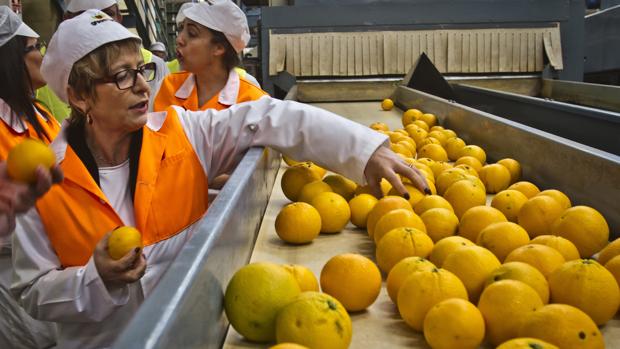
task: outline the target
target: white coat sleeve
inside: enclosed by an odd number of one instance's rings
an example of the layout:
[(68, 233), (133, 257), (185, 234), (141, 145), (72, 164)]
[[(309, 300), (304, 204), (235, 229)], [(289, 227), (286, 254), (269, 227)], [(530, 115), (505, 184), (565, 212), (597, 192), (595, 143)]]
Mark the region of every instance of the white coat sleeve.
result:
[(92, 322), (101, 321), (116, 308), (126, 304), (129, 299), (128, 285), (108, 289), (100, 278), (92, 256), (85, 266), (62, 268), (60, 263), (48, 239), (37, 211), (33, 207), (25, 215), (18, 217), (16, 229), (13, 235), (13, 262), (14, 270), (11, 291), (21, 305), (33, 318), (46, 321), (67, 322)]
[(312, 161), (321, 166), (343, 175), (361, 184), (365, 183), (364, 170), (369, 159), (379, 146), (388, 145), (388, 137), (369, 128), (319, 108), (291, 101), (280, 101), (266, 96), (256, 101), (238, 104), (220, 112), (212, 110), (191, 112), (175, 107), (185, 130), (207, 173), (210, 181), (219, 174), (231, 171), (250, 147), (255, 146), (271, 147), (295, 159)]

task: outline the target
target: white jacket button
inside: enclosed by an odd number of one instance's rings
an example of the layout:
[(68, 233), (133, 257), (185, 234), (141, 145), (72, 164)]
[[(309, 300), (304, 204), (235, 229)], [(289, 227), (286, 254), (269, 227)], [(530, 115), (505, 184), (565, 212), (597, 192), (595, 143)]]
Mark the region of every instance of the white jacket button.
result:
[(253, 132), (257, 132), (256, 131), (258, 128), (259, 127), (255, 124), (249, 124), (248, 127), (249, 130)]

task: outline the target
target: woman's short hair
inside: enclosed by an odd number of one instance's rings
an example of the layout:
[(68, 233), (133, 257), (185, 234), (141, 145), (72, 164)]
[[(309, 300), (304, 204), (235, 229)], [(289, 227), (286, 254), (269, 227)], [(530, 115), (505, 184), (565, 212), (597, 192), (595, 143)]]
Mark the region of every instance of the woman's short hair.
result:
[(229, 71), (236, 67), (240, 66), (240, 60), (239, 56), (224, 34), (222, 32), (207, 28), (212, 34), (212, 43), (217, 44), (224, 46), (225, 50), (223, 57), (223, 61), (225, 68)]

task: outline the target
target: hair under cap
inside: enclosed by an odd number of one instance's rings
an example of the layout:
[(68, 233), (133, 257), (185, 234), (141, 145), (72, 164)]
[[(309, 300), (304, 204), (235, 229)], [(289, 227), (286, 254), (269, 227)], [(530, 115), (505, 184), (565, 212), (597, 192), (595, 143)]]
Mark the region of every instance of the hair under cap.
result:
[[(188, 18), (206, 27), (223, 33), (236, 51), (241, 52), (246, 46), (250, 38), (248, 23), (245, 15), (241, 9), (231, 0), (208, 0), (204, 2), (192, 4), (194, 6), (188, 6), (182, 10), (181, 19)], [(180, 16), (177, 15), (177, 22)]]
[(75, 13), (80, 12), (92, 9), (102, 10), (114, 5), (117, 4), (117, 0), (70, 0), (66, 8), (68, 12)]
[(11, 39), (16, 36), (22, 36), (34, 38), (39, 38), (39, 35), (22, 21), (9, 7), (5, 6), (0, 6), (0, 47), (7, 43)]
[(69, 76), (75, 63), (96, 49), (106, 44), (127, 39), (135, 39), (141, 42), (140, 38), (99, 10), (87, 10), (87, 11), (71, 19), (62, 22), (51, 40), (42, 63), (41, 70), (42, 75), (54, 92), (63, 102), (68, 103), (67, 93)]

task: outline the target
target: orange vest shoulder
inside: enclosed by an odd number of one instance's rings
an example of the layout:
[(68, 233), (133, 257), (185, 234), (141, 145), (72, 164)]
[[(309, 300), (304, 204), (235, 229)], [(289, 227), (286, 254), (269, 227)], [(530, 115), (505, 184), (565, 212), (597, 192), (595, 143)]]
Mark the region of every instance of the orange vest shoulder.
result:
[(37, 133), (34, 127), (30, 123), (26, 122), (27, 126), (27, 130), (21, 133), (15, 132), (8, 124), (3, 121), (0, 121), (0, 160), (6, 160), (9, 151), (16, 145), (28, 138), (38, 139), (48, 144), (56, 137), (60, 130), (60, 126), (50, 112), (40, 104), (37, 103), (37, 106), (46, 113), (47, 120), (41, 117), (39, 117), (40, 124), (49, 138), (44, 136), (40, 137)]
[(172, 73), (168, 75), (163, 79), (153, 103), (153, 110), (157, 112), (166, 110), (170, 105), (181, 105), (185, 101), (175, 96), (176, 92), (189, 76), (192, 74), (181, 70), (181, 72)]

